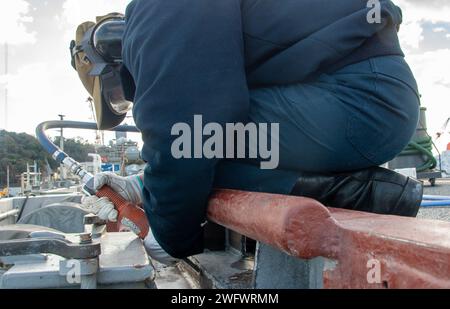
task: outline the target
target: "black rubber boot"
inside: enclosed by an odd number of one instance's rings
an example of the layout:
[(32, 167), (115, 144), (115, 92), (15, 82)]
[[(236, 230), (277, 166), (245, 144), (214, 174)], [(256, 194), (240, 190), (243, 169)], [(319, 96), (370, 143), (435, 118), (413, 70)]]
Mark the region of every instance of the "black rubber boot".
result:
[(423, 196), (423, 186), (421, 182), (384, 168), (375, 167), (368, 169), (356, 172), (327, 175), (322, 175), (306, 173), (300, 178), (294, 188), (292, 195), (314, 198), (329, 207), (340, 208), (374, 213), (412, 217), (416, 217), (418, 213)]

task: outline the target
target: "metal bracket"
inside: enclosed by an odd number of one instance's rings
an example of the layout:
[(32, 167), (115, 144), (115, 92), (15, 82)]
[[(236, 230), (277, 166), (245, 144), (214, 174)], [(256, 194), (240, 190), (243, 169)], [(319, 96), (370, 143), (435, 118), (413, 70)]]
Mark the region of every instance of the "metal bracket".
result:
[(65, 239), (45, 238), (39, 238), (37, 239), (25, 239), (6, 241), (0, 241), (0, 256), (14, 256), (23, 255), (40, 254), (44, 253), (49, 254), (54, 254), (69, 259), (94, 259), (101, 255), (101, 247), (100, 242), (94, 240), (90, 243), (82, 244), (75, 244)]

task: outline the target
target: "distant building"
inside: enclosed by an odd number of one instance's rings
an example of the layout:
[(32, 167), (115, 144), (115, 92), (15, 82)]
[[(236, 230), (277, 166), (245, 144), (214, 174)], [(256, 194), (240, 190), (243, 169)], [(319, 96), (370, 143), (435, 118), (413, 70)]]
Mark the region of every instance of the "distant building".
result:
[(127, 139), (127, 132), (117, 132), (115, 133), (116, 139), (116, 140), (125, 139)]

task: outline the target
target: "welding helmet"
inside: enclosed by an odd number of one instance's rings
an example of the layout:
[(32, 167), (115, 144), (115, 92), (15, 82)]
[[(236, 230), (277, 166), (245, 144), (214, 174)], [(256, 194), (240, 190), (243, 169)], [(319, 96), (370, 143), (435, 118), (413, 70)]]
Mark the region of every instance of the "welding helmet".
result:
[(100, 130), (109, 129), (116, 127), (124, 120), (128, 112), (132, 107), (132, 102), (127, 100), (122, 82), (121, 74), (122, 66), (122, 38), (125, 26), (124, 14), (112, 13), (111, 14), (97, 18), (97, 22), (85, 22), (78, 27), (75, 40), (71, 42), (72, 67), (77, 71), (84, 86), (92, 97), (94, 102), (96, 121)]

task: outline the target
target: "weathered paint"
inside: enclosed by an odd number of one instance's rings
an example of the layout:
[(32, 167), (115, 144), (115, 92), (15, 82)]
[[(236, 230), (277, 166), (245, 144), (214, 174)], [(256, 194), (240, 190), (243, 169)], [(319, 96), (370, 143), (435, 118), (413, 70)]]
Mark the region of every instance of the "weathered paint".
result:
[[(249, 237), (272, 246), (290, 255), (303, 259), (310, 259), (321, 257), (336, 261), (336, 266), (324, 270), (324, 288), (450, 288), (450, 223), (445, 222), (379, 215), (345, 210), (327, 208), (318, 202), (307, 198), (224, 190), (215, 192), (210, 201), (208, 213), (210, 220)], [(380, 267), (380, 276), (375, 283), (368, 279), (371, 270), (369, 261), (376, 261)]]

